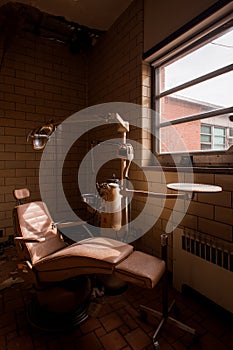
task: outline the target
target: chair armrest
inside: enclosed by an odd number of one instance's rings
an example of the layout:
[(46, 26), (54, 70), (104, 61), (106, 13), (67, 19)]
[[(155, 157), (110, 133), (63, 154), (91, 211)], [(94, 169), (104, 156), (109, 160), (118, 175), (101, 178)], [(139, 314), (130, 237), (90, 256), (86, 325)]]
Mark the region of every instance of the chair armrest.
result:
[(53, 223), (52, 226), (55, 227), (59, 228), (60, 226), (60, 228), (65, 227), (79, 226), (87, 224), (87, 222), (85, 221), (78, 221), (76, 222), (61, 222)]
[(86, 225), (87, 224), (89, 223), (85, 221), (78, 221), (76, 222), (62, 222), (54, 223), (53, 222), (52, 227), (56, 227), (58, 230), (63, 228), (70, 227), (74, 227), (74, 228), (78, 226), (83, 226), (84, 230), (88, 233), (90, 237), (94, 237), (93, 235)]
[(33, 268), (33, 267), (29, 261), (27, 259), (25, 262), (30, 270), (34, 269)]
[(38, 238), (39, 237), (35, 237), (31, 236), (33, 237), (14, 237), (14, 240), (19, 242), (32, 243), (40, 243), (45, 241), (45, 238), (44, 237)]

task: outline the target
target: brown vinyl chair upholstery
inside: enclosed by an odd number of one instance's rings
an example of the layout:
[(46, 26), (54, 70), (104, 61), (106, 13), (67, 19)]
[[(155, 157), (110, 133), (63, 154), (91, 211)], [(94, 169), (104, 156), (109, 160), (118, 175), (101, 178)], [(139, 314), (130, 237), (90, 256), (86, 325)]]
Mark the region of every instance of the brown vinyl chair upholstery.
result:
[[(133, 250), (133, 246), (110, 238), (98, 237), (85, 239), (71, 245), (66, 244), (54, 225), (45, 203), (40, 201), (21, 204), (14, 207), (14, 218), (16, 230), (16, 234), (15, 241), (18, 247), (20, 257), (28, 262), (34, 274), (37, 283), (63, 281), (76, 276), (89, 274), (111, 274), (125, 281), (134, 283), (140, 286), (149, 288), (153, 288), (162, 276), (165, 270), (165, 266), (164, 261), (147, 254)], [(14, 195), (17, 200), (22, 199), (22, 193), (29, 194), (27, 189), (14, 190)]]

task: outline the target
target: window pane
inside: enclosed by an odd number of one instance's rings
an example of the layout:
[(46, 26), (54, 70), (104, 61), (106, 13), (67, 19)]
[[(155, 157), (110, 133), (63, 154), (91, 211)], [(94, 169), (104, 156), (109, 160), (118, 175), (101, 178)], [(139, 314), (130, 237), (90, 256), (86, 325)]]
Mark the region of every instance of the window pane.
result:
[(160, 104), (161, 118), (161, 122), (169, 121), (177, 119), (188, 116), (190, 116), (203, 113), (208, 112), (213, 110), (213, 106), (210, 105), (199, 101), (193, 101), (195, 100), (185, 98), (181, 96), (177, 97), (173, 95), (174, 96), (169, 96), (161, 98)]
[[(185, 89), (176, 93), (170, 95), (161, 99), (164, 109), (168, 103), (175, 103), (175, 100), (183, 102), (183, 108), (178, 110), (178, 107), (175, 112), (171, 119), (176, 119), (180, 114), (180, 117), (208, 111), (215, 110), (232, 106), (232, 96), (233, 76), (233, 72), (229, 72), (208, 80)], [(166, 103), (162, 101), (166, 101)]]
[(203, 133), (207, 134), (211, 134), (211, 127), (209, 126), (203, 126), (202, 124), (201, 129), (201, 133), (202, 133), (205, 134)]
[(211, 149), (211, 145), (209, 144), (201, 144), (201, 150), (210, 150)]
[[(161, 80), (161, 91), (167, 90), (174, 87), (194, 79), (198, 77), (228, 65), (232, 63), (232, 52), (233, 34), (233, 30), (231, 30), (218, 37), (220, 38), (215, 39), (196, 50), (181, 58), (167, 65), (163, 69), (164, 79)], [(198, 61), (201, 64), (197, 64)]]
[(232, 137), (233, 137), (233, 129), (230, 129), (229, 132), (229, 136)]
[(205, 135), (201, 135), (201, 142), (211, 142), (211, 136)]
[(225, 149), (224, 145), (214, 145), (214, 149), (217, 150), (224, 150)]
[(225, 144), (225, 138), (224, 137), (216, 136), (215, 135), (214, 140), (215, 144)]
[(225, 136), (225, 129), (221, 128), (216, 128), (215, 126), (214, 131), (214, 133), (217, 137), (217, 135), (220, 136)]
[(178, 152), (186, 150), (200, 150), (200, 121), (194, 121), (196, 122), (185, 123), (177, 125), (165, 127), (161, 128), (160, 138), (162, 141), (160, 151), (161, 153), (172, 152)]
[[(215, 136), (211, 134), (210, 130), (215, 131), (227, 129), (232, 125), (227, 115), (220, 115), (222, 116), (208, 118), (200, 120), (188, 122), (180, 124), (167, 126), (160, 129), (160, 153), (190, 151), (211, 150), (228, 149), (232, 143), (231, 138), (222, 136)], [(207, 130), (208, 134), (202, 133), (202, 130)], [(214, 142), (211, 141), (213, 136)]]

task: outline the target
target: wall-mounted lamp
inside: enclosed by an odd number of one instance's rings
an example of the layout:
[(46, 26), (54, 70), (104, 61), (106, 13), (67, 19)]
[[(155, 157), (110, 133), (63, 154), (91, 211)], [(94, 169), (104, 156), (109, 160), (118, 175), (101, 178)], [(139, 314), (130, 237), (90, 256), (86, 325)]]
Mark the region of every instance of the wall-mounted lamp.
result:
[(48, 123), (42, 126), (37, 128), (30, 131), (27, 137), (27, 143), (31, 138), (34, 151), (35, 150), (42, 150), (45, 146), (51, 135), (55, 129), (56, 125), (52, 122), (54, 121), (49, 121)]

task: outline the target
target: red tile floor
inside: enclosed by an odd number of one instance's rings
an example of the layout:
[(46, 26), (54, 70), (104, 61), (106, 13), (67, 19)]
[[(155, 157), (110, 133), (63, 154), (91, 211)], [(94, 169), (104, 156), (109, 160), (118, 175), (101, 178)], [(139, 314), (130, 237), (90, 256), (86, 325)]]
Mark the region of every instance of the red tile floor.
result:
[[(149, 316), (145, 323), (139, 318), (138, 307), (141, 303), (161, 310), (161, 286), (159, 285), (153, 290), (149, 290), (130, 285), (125, 293), (115, 296), (105, 296), (102, 302), (101, 307), (96, 317), (89, 317), (82, 325), (64, 332), (43, 332), (32, 327), (27, 320), (26, 310), (33, 293), (32, 285), (27, 273), (19, 273), (25, 282), (16, 283), (11, 286), (5, 286), (1, 283), (12, 277), (15, 278), (19, 277), (17, 267), (17, 255), (14, 247), (6, 247), (0, 256), (0, 350), (103, 350), (131, 350), (153, 349), (152, 337), (158, 322), (154, 317)], [(198, 343), (193, 342), (192, 336), (172, 326), (168, 322), (162, 330), (159, 341), (162, 350), (182, 350), (186, 349), (195, 350), (233, 350), (233, 316), (219, 310), (190, 293), (180, 294), (171, 288), (171, 297), (176, 296), (177, 304), (180, 310), (180, 320), (195, 328), (200, 335)]]

